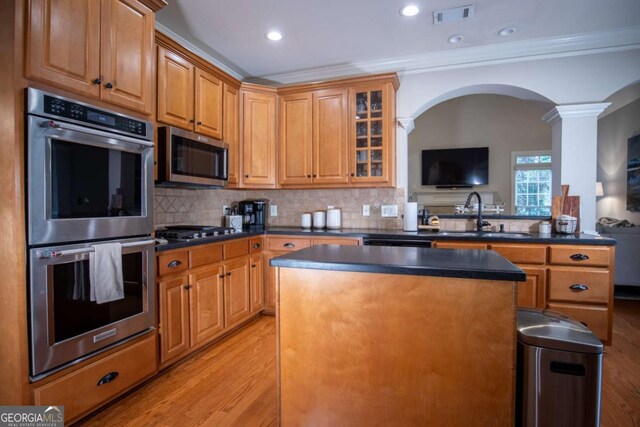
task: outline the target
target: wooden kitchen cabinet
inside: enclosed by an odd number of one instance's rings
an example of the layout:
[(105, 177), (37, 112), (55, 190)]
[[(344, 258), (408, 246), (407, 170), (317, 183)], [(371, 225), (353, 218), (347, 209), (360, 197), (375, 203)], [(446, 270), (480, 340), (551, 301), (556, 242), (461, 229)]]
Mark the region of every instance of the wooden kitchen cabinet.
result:
[(239, 89), (226, 83), (223, 84), (223, 141), (227, 143), (229, 147), (228, 156), (228, 179), (229, 187), (234, 188), (238, 186), (239, 182), (239, 162), (240, 154), (239, 125)]
[(344, 185), (349, 182), (348, 168), (347, 121), (347, 91), (342, 89), (329, 89), (310, 92), (296, 93), (280, 96), (279, 113), (280, 117), (279, 162), (279, 183), (281, 187), (294, 187), (303, 186), (308, 187), (319, 186), (323, 187), (340, 184)]
[(360, 184), (395, 185), (395, 92), (392, 83), (385, 83), (368, 86), (357, 86), (349, 90), (349, 105), (351, 117), (349, 135), (350, 153), (350, 182)]
[(276, 184), (276, 119), (277, 95), (274, 89), (248, 84), (242, 84), (240, 92), (241, 108), (241, 126), (242, 166), (240, 186), (247, 188), (275, 188)]
[(189, 330), (189, 294), (188, 287), (189, 279), (187, 275), (182, 275), (174, 278), (159, 281), (160, 319), (161, 342), (160, 355), (160, 361), (161, 363), (174, 358), (188, 350), (190, 345)]
[(250, 266), (250, 282), (251, 286), (250, 297), (251, 295), (250, 310), (251, 314), (261, 311), (264, 307), (264, 265), (262, 257), (262, 253), (255, 253), (249, 258)]
[(611, 345), (613, 313), (613, 270), (615, 255), (615, 246), (563, 245), (550, 245), (546, 244), (445, 241), (435, 241), (432, 246), (437, 248), (480, 249), (488, 249), (496, 251), (522, 269), (527, 275), (526, 282), (518, 282), (518, 306), (525, 307), (546, 308), (564, 313), (585, 324), (607, 345)]
[(264, 298), (265, 314), (275, 314), (277, 298), (277, 281), (276, 268), (269, 265), (271, 259), (284, 254), (309, 247), (313, 245), (327, 244), (338, 245), (361, 245), (361, 239), (356, 237), (333, 237), (319, 236), (310, 238), (308, 237), (292, 235), (291, 236), (278, 235), (267, 236), (266, 250), (263, 257), (264, 263), (264, 290), (265, 294)]
[(189, 291), (190, 323), (190, 345), (193, 346), (211, 339), (223, 332), (225, 328), (224, 294), (225, 278), (225, 267), (221, 264), (217, 264), (189, 275), (189, 281), (187, 287)]
[(153, 101), (153, 47), (155, 19), (154, 14), (155, 2), (147, 2), (140, 0), (91, 0), (82, 2), (71, 0), (33, 0), (28, 3), (25, 73), (27, 77), (44, 81), (76, 93), (108, 102), (147, 114), (151, 113)]
[(248, 238), (239, 238), (217, 243), (198, 245), (187, 248), (160, 252), (157, 256), (158, 272), (160, 331), (160, 363), (163, 368), (230, 331), (261, 311), (264, 292), (263, 272), (261, 260), (262, 252), (262, 236)]
[(226, 328), (239, 323), (251, 316), (251, 297), (250, 270), (248, 257), (244, 257), (238, 260), (226, 263), (224, 269), (225, 273), (224, 292), (225, 296), (224, 300), (225, 304), (224, 316)]
[(212, 74), (198, 67), (178, 53), (158, 45), (158, 88), (157, 121), (199, 133), (217, 139), (222, 139), (223, 133), (223, 81)]

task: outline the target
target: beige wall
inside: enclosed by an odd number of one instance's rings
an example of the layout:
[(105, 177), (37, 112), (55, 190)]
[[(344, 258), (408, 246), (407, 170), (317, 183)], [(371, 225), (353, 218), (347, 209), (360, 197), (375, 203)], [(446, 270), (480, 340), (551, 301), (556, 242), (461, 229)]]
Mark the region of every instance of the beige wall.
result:
[(605, 196), (597, 199), (596, 212), (597, 219), (604, 216), (622, 219), (626, 219), (640, 226), (640, 212), (626, 211), (626, 194), (627, 188), (626, 184), (627, 142), (628, 138), (640, 134), (640, 98), (606, 116), (598, 121), (598, 157), (597, 180), (602, 182)]
[[(268, 225), (299, 227), (301, 213), (328, 208), (329, 204), (341, 209), (343, 228), (370, 228), (401, 229), (404, 198), (404, 189), (374, 189), (270, 190), (241, 191), (237, 190), (196, 190), (165, 188), (156, 188), (154, 212), (156, 228), (168, 225), (186, 224), (201, 225), (221, 225), (223, 218), (223, 205), (228, 205), (242, 200), (263, 198), (269, 200), (269, 203), (277, 205), (278, 217), (268, 217)], [(398, 204), (398, 218), (380, 218), (380, 206), (384, 204)], [(370, 204), (372, 214), (368, 217), (361, 216), (362, 204)]]
[[(506, 213), (510, 213), (511, 205), (511, 151), (543, 150), (551, 148), (551, 127), (540, 119), (547, 112), (544, 108), (533, 102), (500, 95), (470, 95), (452, 99), (432, 107), (415, 120), (415, 130), (409, 134), (408, 157), (408, 182), (409, 194), (416, 192), (437, 192), (434, 186), (421, 186), (421, 153), (423, 149), (478, 147), (489, 146), (489, 185), (475, 187), (475, 191), (494, 192), (494, 202), (505, 202)], [(460, 190), (460, 197), (463, 202), (469, 190)]]

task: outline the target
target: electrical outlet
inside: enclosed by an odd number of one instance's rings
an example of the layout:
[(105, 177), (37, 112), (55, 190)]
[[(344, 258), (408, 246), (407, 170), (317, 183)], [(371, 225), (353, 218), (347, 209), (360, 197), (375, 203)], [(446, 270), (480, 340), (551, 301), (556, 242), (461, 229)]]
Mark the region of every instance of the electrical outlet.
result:
[(381, 216), (384, 217), (397, 217), (398, 215), (398, 205), (382, 205), (381, 208)]
[(278, 215), (277, 205), (270, 205), (270, 216), (273, 217), (277, 217)]
[(223, 205), (223, 215), (230, 215), (229, 206), (227, 205)]
[(362, 205), (362, 216), (370, 216), (370, 205)]

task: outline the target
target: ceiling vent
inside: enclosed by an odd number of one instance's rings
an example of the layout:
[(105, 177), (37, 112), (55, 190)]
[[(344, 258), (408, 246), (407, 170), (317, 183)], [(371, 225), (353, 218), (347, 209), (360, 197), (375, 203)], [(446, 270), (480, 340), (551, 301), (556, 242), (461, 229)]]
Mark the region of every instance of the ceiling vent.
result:
[(469, 5), (456, 8), (438, 11), (434, 11), (433, 14), (434, 24), (438, 24), (465, 20), (474, 16), (475, 10), (474, 5)]

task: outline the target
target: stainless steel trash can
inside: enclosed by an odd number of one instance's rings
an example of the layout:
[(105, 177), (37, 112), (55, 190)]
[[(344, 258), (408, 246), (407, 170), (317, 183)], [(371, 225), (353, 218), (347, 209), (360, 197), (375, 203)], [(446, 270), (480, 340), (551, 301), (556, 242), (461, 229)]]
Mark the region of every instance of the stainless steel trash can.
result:
[(517, 368), (516, 425), (526, 426), (563, 427), (578, 426), (582, 427), (599, 426), (600, 416), (601, 379), (603, 344), (587, 327), (565, 315), (547, 310), (519, 309), (517, 323)]

